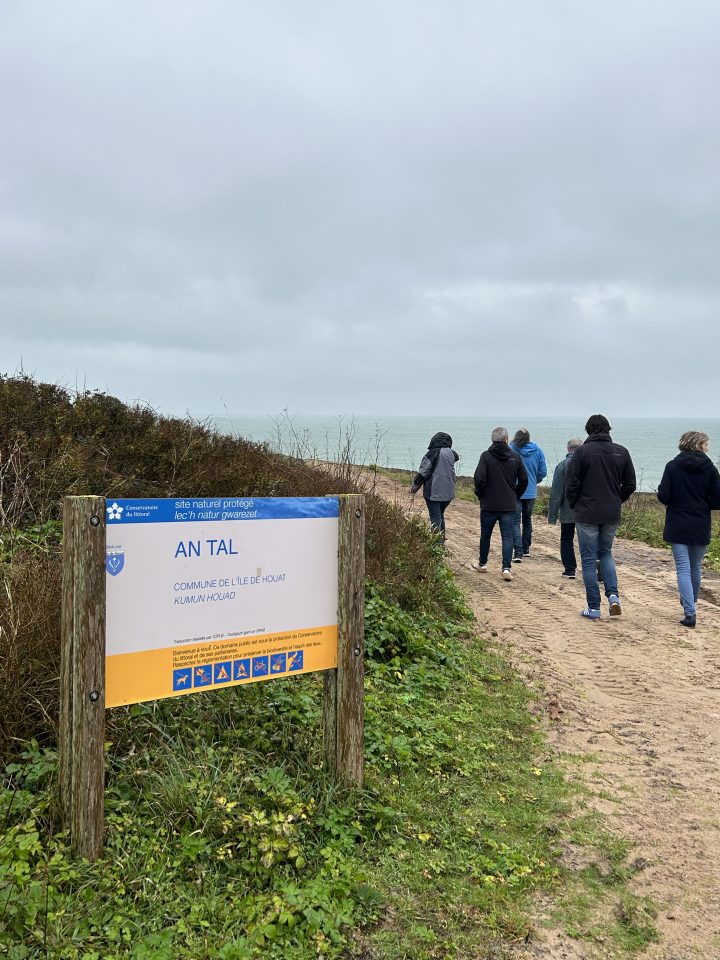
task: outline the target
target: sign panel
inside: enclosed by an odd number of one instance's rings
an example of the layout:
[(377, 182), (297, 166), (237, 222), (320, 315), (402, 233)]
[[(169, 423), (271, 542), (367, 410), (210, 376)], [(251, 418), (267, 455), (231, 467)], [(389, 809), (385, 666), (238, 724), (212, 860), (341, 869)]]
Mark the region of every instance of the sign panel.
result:
[(328, 498), (233, 498), (123, 499), (106, 502), (106, 707), (110, 707), (337, 667), (338, 541), (339, 499)]

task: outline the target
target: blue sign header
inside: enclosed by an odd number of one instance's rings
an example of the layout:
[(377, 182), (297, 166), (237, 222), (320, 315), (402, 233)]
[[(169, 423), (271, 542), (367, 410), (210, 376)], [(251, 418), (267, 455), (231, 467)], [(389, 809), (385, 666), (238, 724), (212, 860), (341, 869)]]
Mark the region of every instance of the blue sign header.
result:
[(210, 497), (202, 498), (184, 498), (138, 499), (106, 499), (106, 522), (108, 527), (120, 524), (137, 523), (204, 522), (238, 520), (300, 519), (334, 518), (339, 516), (339, 502), (338, 497), (292, 498)]

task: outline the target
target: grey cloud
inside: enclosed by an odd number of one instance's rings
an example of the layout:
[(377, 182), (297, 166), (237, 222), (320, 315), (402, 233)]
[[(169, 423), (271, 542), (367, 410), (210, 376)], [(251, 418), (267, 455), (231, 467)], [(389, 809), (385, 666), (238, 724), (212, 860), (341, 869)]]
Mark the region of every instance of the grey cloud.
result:
[[(216, 410), (226, 394), (262, 413), (283, 408), (412, 412), (432, 403), (416, 386), (448, 373), (458, 408), (490, 396), (499, 410), (511, 365), (521, 369), (511, 403), (564, 413), (606, 390), (608, 375), (629, 413), (702, 408), (707, 391), (717, 389), (712, 350), (698, 350), (697, 340), (712, 338), (720, 295), (716, 266), (720, 213), (718, 182), (720, 135), (713, 99), (720, 77), (715, 49), (720, 9), (709, 2), (661, 5), (645, 0), (590, 5), (522, 0), (432, 8), (412, 4), (216, 3), (71, 3), (39, 13), (28, 4), (5, 4), (0, 12), (0, 114), (5, 144), (0, 160), (0, 354), (9, 368), (20, 359), (52, 379), (73, 379), (77, 371), (123, 396), (148, 394), (172, 409)], [(663, 396), (666, 380), (655, 375), (679, 365), (687, 370), (682, 398)]]

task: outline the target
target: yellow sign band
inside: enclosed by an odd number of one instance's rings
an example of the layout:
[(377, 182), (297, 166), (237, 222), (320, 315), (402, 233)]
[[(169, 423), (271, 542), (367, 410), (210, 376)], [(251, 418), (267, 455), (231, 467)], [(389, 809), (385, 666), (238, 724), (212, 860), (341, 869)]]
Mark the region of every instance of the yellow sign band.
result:
[(107, 656), (106, 661), (106, 688), (105, 707), (111, 707), (182, 695), (207, 689), (213, 689), (333, 668), (337, 667), (337, 625), (249, 637), (241, 637)]

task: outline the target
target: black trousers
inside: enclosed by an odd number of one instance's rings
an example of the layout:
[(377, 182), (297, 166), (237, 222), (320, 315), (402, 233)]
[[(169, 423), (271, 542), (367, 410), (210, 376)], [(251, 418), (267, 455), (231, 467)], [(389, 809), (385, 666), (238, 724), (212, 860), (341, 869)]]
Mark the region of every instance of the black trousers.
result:
[(561, 523), (560, 546), (561, 559), (563, 564), (565, 573), (575, 573), (577, 568), (577, 564), (574, 546), (575, 523)]

